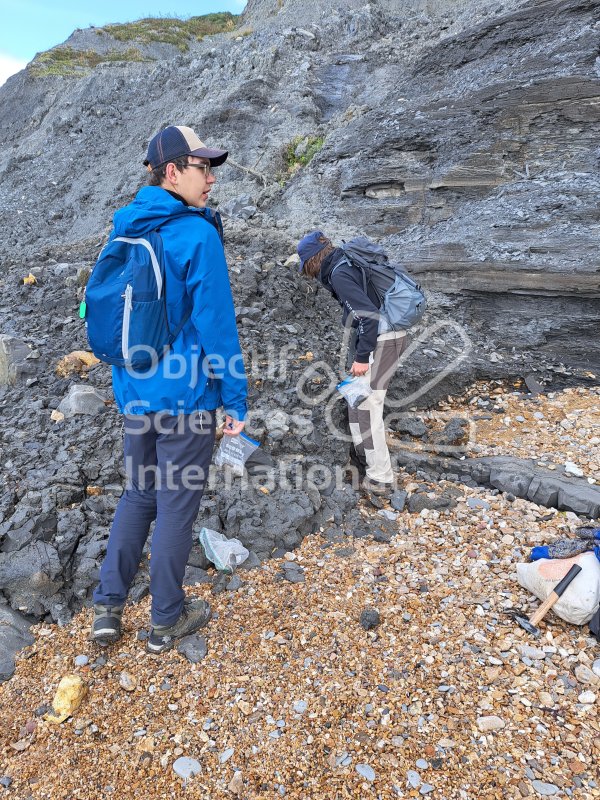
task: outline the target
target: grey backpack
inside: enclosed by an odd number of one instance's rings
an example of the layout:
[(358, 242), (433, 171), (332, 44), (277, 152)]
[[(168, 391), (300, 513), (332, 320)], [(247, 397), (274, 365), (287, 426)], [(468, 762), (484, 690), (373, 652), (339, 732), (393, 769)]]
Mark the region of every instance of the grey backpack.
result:
[(361, 271), (364, 290), (367, 294), (367, 283), (369, 283), (377, 296), (381, 315), (378, 332), (381, 334), (390, 330), (406, 330), (418, 322), (423, 317), (427, 304), (422, 288), (405, 271), (400, 264), (390, 261), (384, 249), (378, 244), (363, 236), (359, 236), (343, 244), (344, 258), (335, 265), (330, 275), (345, 262)]

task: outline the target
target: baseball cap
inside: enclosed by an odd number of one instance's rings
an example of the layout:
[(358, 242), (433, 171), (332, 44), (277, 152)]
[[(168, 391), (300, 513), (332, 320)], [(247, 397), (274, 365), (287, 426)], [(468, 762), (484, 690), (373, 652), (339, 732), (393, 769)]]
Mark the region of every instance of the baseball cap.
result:
[(327, 238), (323, 232), (316, 230), (304, 236), (298, 244), (297, 251), (300, 258), (300, 264), (299, 271), (303, 270), (305, 262), (312, 257), (316, 255), (326, 246), (327, 242), (322, 242), (318, 240), (322, 238)]
[(152, 138), (148, 146), (147, 156), (144, 165), (153, 169), (167, 162), (186, 155), (198, 156), (209, 160), (212, 166), (218, 166), (224, 163), (228, 156), (228, 151), (207, 147), (190, 127), (182, 126), (168, 126)]

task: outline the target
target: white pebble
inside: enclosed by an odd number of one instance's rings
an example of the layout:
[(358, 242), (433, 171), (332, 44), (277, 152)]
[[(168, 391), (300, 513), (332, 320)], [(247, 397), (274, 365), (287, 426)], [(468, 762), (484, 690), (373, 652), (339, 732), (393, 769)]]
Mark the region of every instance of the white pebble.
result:
[(407, 780), (409, 784), (412, 788), (418, 788), (421, 784), (421, 780), (420, 776), (416, 771), (412, 770), (407, 770)]
[(187, 757), (180, 757), (173, 763), (173, 768), (177, 775), (185, 780), (201, 772), (201, 765), (197, 760)]
[(371, 782), (375, 780), (376, 774), (372, 767), (366, 764), (357, 764), (355, 768), (358, 773), (369, 781)]
[(583, 477), (584, 473), (583, 470), (574, 463), (569, 461), (564, 463), (565, 473), (579, 477)]
[(493, 731), (501, 729), (505, 726), (505, 723), (500, 717), (493, 715), (489, 716), (485, 716), (477, 718), (477, 725), (481, 732), (486, 732)]
[(532, 660), (540, 660), (544, 659), (546, 655), (545, 651), (540, 648), (534, 647), (530, 645), (518, 645), (517, 649), (521, 656), (521, 657), (528, 658)]
[(307, 701), (303, 700), (293, 702), (293, 709), (295, 713), (299, 714), (303, 714), (307, 709), (308, 705)]
[(552, 796), (558, 793), (559, 789), (556, 785), (538, 780), (532, 781), (532, 786), (537, 793), (543, 796)]
[(591, 669), (584, 664), (578, 664), (575, 669), (575, 676), (580, 683), (595, 685), (600, 683), (600, 677)]

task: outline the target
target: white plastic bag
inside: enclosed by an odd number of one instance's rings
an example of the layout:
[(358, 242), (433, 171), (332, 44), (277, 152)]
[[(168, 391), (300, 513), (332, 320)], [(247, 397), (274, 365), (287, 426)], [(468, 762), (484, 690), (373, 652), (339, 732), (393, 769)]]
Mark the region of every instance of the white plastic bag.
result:
[(578, 625), (584, 625), (590, 620), (598, 608), (600, 601), (600, 563), (592, 551), (569, 559), (542, 559), (529, 563), (517, 564), (517, 577), (520, 585), (529, 590), (543, 602), (567, 573), (573, 564), (578, 564), (582, 569), (551, 609), (565, 621)]
[(215, 465), (220, 466), (227, 464), (232, 467), (233, 471), (239, 475), (243, 475), (245, 464), (248, 458), (259, 446), (259, 442), (252, 439), (243, 433), (235, 436), (229, 436), (223, 435), (220, 445), (215, 455)]
[(336, 386), (337, 391), (345, 398), (351, 408), (355, 408), (367, 398), (373, 391), (370, 385), (370, 380), (364, 376), (356, 377), (349, 376)]
[(249, 556), (249, 552), (242, 544), (239, 540), (235, 538), (229, 539), (222, 534), (212, 530), (203, 527), (200, 532), (199, 536), (200, 542), (204, 549), (207, 559), (213, 563), (217, 571), (232, 574), (238, 566), (244, 562)]

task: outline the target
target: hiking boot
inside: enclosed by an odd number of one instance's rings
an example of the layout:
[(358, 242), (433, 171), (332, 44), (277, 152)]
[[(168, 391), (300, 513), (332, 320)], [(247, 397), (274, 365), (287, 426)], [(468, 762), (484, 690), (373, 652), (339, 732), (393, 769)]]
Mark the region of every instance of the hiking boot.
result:
[(208, 623), (211, 617), (210, 605), (202, 599), (194, 601), (185, 601), (181, 614), (176, 623), (170, 626), (152, 626), (146, 645), (147, 652), (158, 654), (170, 649), (173, 645), (175, 640), (191, 634)]
[(361, 488), (367, 494), (372, 494), (381, 497), (389, 496), (393, 488), (392, 484), (377, 481), (367, 478), (362, 481)]
[(92, 638), (97, 644), (106, 645), (116, 642), (121, 637), (121, 619), (123, 611), (123, 606), (107, 606), (99, 604), (94, 604), (94, 618), (91, 633)]

